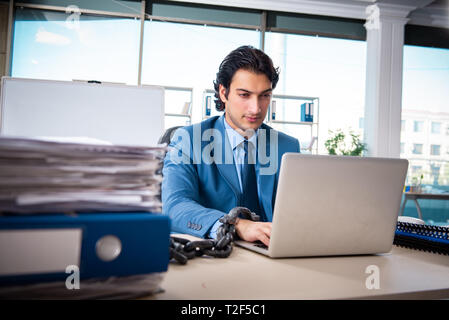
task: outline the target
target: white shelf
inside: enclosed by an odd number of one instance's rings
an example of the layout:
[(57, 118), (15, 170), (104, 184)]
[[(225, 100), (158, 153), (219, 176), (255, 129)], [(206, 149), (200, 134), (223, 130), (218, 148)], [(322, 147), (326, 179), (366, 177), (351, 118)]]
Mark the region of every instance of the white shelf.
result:
[(310, 125), (310, 126), (318, 124), (315, 122), (310, 122), (292, 121), (274, 120), (270, 120), (269, 123), (282, 124), (286, 124), (303, 125)]
[(165, 113), (165, 116), (183, 117), (187, 117), (190, 118), (191, 116), (190, 114), (186, 114), (170, 113)]
[[(167, 104), (165, 107), (167, 111), (176, 111), (174, 112), (165, 112), (164, 114), (166, 118), (166, 124), (170, 127), (176, 125), (187, 125), (191, 124), (192, 117), (193, 95), (193, 88), (187, 87), (167, 86), (159, 85), (165, 89), (166, 98), (165, 103), (171, 103), (170, 106), (172, 108), (168, 108)], [(186, 96), (184, 101), (176, 100), (174, 105), (168, 98), (167, 100), (167, 95), (176, 94), (184, 92)], [(181, 120), (177, 120), (173, 118), (181, 118)], [(179, 102), (179, 109), (176, 108)], [(172, 119), (167, 123), (167, 119)], [(186, 104), (190, 104), (188, 108)], [(182, 118), (187, 119), (182, 121)], [(175, 112), (179, 110), (181, 112)]]

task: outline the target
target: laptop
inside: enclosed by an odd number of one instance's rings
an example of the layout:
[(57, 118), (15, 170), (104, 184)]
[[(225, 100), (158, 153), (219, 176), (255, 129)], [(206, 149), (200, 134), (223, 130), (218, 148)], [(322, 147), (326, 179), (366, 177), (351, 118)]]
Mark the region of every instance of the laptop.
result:
[(409, 160), (386, 158), (339, 156), (327, 156), (293, 153), (285, 153), (282, 158), (275, 204), (274, 208), (270, 244), (267, 249), (262, 243), (252, 243), (239, 240), (235, 244), (273, 258), (292, 257), (354, 255), (385, 253), (390, 251), (392, 247)]

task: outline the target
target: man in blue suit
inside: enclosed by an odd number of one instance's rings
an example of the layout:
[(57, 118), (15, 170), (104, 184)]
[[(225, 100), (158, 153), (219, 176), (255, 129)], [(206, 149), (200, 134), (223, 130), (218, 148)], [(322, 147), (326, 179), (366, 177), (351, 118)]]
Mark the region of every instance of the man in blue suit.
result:
[(224, 115), (212, 117), (200, 123), (178, 129), (171, 140), (170, 149), (164, 161), (162, 191), (163, 213), (169, 215), (172, 221), (172, 231), (191, 234), (200, 237), (214, 238), (220, 224), (219, 219), (233, 208), (239, 206), (246, 207), (260, 216), (261, 220), (257, 222), (239, 218), (235, 224), (237, 235), (242, 239), (248, 241), (260, 240), (268, 246), (271, 233), (271, 224), (282, 155), (287, 152), (300, 152), (298, 140), (275, 130), (263, 123), (271, 100), (272, 93), (279, 79), (278, 70), (274, 67), (271, 59), (263, 52), (250, 46), (242, 46), (231, 52), (222, 62), (214, 84), (216, 109), (220, 111), (224, 111)]

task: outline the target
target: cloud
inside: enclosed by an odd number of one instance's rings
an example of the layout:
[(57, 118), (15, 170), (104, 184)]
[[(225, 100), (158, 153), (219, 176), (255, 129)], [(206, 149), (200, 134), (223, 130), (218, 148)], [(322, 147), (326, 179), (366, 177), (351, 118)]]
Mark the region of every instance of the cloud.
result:
[(70, 39), (64, 36), (55, 33), (49, 32), (42, 28), (40, 28), (36, 34), (35, 39), (36, 42), (57, 45), (67, 45), (71, 43)]

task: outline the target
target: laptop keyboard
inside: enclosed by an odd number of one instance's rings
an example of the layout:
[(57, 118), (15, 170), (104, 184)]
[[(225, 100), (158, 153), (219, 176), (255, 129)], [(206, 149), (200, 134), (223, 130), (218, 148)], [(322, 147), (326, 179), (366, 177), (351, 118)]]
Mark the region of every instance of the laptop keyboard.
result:
[(257, 247), (268, 250), (268, 246), (267, 246), (261, 242), (256, 242), (253, 244)]

